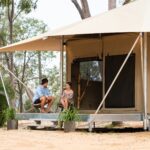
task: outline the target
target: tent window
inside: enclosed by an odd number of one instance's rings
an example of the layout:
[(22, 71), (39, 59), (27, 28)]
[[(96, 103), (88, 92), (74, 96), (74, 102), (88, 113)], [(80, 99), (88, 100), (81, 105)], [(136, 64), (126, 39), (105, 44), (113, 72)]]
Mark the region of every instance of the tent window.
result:
[(92, 61), (86, 61), (80, 62), (80, 78), (86, 80), (94, 81), (98, 81), (102, 82), (102, 61), (96, 60)]

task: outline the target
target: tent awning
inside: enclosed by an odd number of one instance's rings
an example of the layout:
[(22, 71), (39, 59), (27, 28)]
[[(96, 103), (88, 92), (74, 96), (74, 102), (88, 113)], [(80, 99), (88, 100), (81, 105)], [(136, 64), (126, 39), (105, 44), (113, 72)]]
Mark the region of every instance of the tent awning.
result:
[(45, 33), (38, 36), (24, 40), (13, 44), (11, 44), (7, 46), (0, 48), (0, 52), (9, 51), (22, 51), (26, 50), (30, 51), (35, 50), (44, 50), (59, 51), (61, 48), (60, 37), (56, 37), (46, 35), (49, 33)]
[(0, 51), (31, 50), (60, 50), (61, 48), (61, 41), (60, 43), (61, 36), (65, 36), (69, 35), (73, 36), (76, 35), (91, 34), (116, 33), (137, 32), (150, 32), (150, 10), (149, 8), (150, 4), (150, 0), (136, 0), (136, 1), (126, 5), (101, 14), (94, 17), (89, 18), (76, 23), (57, 30), (40, 35), (17, 43), (0, 48)]

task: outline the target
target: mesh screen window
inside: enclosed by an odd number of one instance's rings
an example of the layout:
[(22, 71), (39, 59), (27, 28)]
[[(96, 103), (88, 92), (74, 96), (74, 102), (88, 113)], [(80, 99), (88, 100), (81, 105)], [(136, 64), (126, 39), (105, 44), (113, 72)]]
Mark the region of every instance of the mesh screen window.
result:
[(83, 61), (85, 62), (80, 62), (80, 78), (85, 80), (96, 81), (102, 81), (102, 61)]

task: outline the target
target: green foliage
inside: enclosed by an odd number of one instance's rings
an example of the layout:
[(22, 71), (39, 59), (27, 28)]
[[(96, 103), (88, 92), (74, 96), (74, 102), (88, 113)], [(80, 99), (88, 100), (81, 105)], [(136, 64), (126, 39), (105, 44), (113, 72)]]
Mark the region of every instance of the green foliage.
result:
[[(0, 113), (0, 127), (3, 127), (4, 125), (7, 121), (16, 119), (16, 112), (14, 108), (8, 108), (8, 107), (5, 103), (5, 108), (3, 107), (2, 111)], [(5, 100), (6, 102), (6, 99)]]
[(77, 109), (73, 107), (69, 107), (68, 109), (64, 109), (60, 114), (59, 117), (59, 121), (67, 122), (68, 121), (79, 121), (80, 119), (80, 117), (79, 117)]
[(5, 116), (4, 109), (5, 111), (8, 107), (8, 106), (5, 96), (0, 94), (0, 127), (2, 127), (4, 125), (5, 121)]
[(17, 14), (21, 12), (23, 12), (27, 14), (31, 12), (33, 10), (31, 9), (36, 9), (37, 7), (37, 1), (39, 0), (18, 0), (20, 1), (12, 0), (0, 0), (0, 5), (2, 8), (6, 8), (4, 7), (8, 8), (13, 5), (14, 5), (14, 6), (17, 10), (16, 14), (17, 12)]
[(26, 13), (30, 13), (32, 10), (32, 8), (35, 9), (37, 8), (37, 0), (20, 0), (17, 7), (19, 10), (22, 10)]
[(4, 112), (3, 110), (5, 117), (5, 121), (14, 120), (16, 117), (16, 112), (14, 108), (7, 108)]
[[(4, 94), (4, 90), (2, 85), (0, 81), (0, 126), (1, 128), (4, 124), (6, 119), (5, 116), (5, 111), (8, 107), (7, 101), (5, 95)], [(14, 98), (15, 94), (13, 89), (12, 88), (10, 84), (10, 82), (7, 78), (5, 79), (4, 80), (5, 84), (8, 95), (10, 99), (10, 100)]]
[(8, 38), (8, 33), (7, 22), (5, 16), (2, 14), (0, 14), (0, 46), (5, 46), (7, 44)]
[[(24, 34), (22, 33), (19, 34), (19, 33), (15, 31), (16, 24), (18, 21), (20, 16), (20, 20), (24, 20), (21, 22), (23, 23), (19, 25), (21, 26), (17, 26), (19, 30), (24, 24), (26, 24), (22, 22), (26, 20), (22, 18), (26, 18), (22, 16), (29, 13), (33, 10), (31, 9), (36, 9), (38, 0), (4, 0), (0, 0), (0, 45), (5, 46), (3, 45), (7, 45), (10, 39), (10, 36), (12, 34), (12, 42), (16, 42), (17, 40), (14, 34), (15, 32), (17, 35), (21, 35), (24, 36)], [(10, 34), (10, 30), (8, 30), (10, 27), (11, 25), (13, 30), (11, 32), (11, 34)], [(30, 22), (28, 22), (29, 25), (27, 28), (26, 26), (26, 30), (28, 30), (28, 28), (30, 25)], [(33, 24), (32, 29), (34, 26)], [(38, 22), (37, 25), (39, 25)], [(33, 35), (32, 35), (30, 36), (35, 36)], [(22, 40), (22, 38), (19, 39)], [(28, 38), (27, 36), (26, 38)], [(13, 23), (10, 23), (11, 22)]]
[(13, 32), (14, 30), (13, 34), (14, 38), (14, 42), (18, 42), (18, 41), (33, 37), (34, 36), (38, 35), (47, 31), (47, 26), (43, 21), (32, 18), (22, 17), (24, 18), (20, 17), (19, 18), (18, 17), (14, 23)]
[[(12, 90), (12, 87), (10, 83), (10, 80), (7, 78), (5, 78), (4, 81), (7, 93), (11, 101), (15, 96), (15, 92), (13, 88)], [(0, 81), (0, 92), (1, 92), (5, 93), (4, 92), (3, 86)]]
[(96, 61), (97, 60), (93, 61), (88, 61), (80, 62), (80, 73), (81, 79), (88, 80), (97, 81), (101, 81), (102, 79), (102, 63), (100, 61)]
[(25, 111), (29, 112), (40, 113), (40, 110), (38, 108), (32, 107), (32, 102), (30, 100), (26, 100), (24, 105)]
[(26, 100), (24, 106), (25, 110), (28, 110), (32, 108), (32, 104), (30, 100)]
[[(59, 70), (58, 65), (54, 65), (54, 59), (58, 59), (57, 58), (59, 54), (57, 52), (55, 53), (48, 51), (34, 51), (28, 52), (30, 51), (21, 52), (17, 52), (13, 53), (14, 63), (14, 71), (15, 75), (27, 85), (33, 88), (32, 91), (39, 83), (38, 53), (41, 52), (41, 54), (42, 74), (46, 76), (49, 80), (51, 90), (52, 94), (56, 97), (56, 101), (58, 101), (60, 96), (59, 89), (60, 85), (59, 78)], [(17, 42), (21, 40), (27, 39), (47, 31), (47, 25), (42, 21), (40, 21), (36, 19), (31, 18), (27, 18), (24, 13), (29, 13), (31, 10), (36, 8), (36, 6), (37, 0), (17, 0), (19, 1), (15, 1), (14, 17), (13, 24), (13, 42)], [(7, 45), (9, 40), (9, 24), (8, 17), (6, 11), (8, 11), (5, 2), (10, 5), (12, 4), (12, 0), (0, 0), (1, 5), (0, 9), (2, 16), (0, 14), (0, 46), (5, 45)], [(15, 89), (16, 96), (15, 94), (15, 99), (24, 102), (24, 98), (22, 101), (21, 96), (22, 95), (26, 93), (24, 88), (16, 79), (15, 83), (16, 83)], [(8, 58), (5, 53), (3, 57), (7, 59), (4, 60), (4, 64), (8, 64)], [(8, 72), (3, 72), (5, 73), (4, 77), (8, 77)], [(28, 103), (26, 107), (29, 107)], [(11, 94), (11, 92), (8, 93)], [(24, 71), (24, 76), (23, 74)]]

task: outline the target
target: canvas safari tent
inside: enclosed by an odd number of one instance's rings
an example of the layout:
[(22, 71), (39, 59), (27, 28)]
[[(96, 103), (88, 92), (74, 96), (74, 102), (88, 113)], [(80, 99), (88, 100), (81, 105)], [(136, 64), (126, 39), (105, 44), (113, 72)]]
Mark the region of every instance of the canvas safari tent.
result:
[[(99, 15), (84, 20), (60, 29), (49, 32), (33, 38), (0, 48), (0, 52), (9, 51), (40, 50), (60, 51), (61, 73), (61, 90), (63, 87), (63, 76), (66, 75), (68, 81), (72, 81), (75, 94), (75, 104), (80, 110), (80, 114), (86, 114), (87, 119), (90, 123), (90, 116), (95, 121), (143, 121), (143, 127), (145, 130), (149, 127), (147, 123), (149, 119), (150, 109), (150, 72), (150, 63), (149, 59), (150, 55), (150, 12), (149, 8), (150, 4), (150, 0), (138, 0), (136, 1), (121, 7)], [(64, 74), (63, 66), (64, 60), (63, 52), (66, 52), (66, 74)]]

